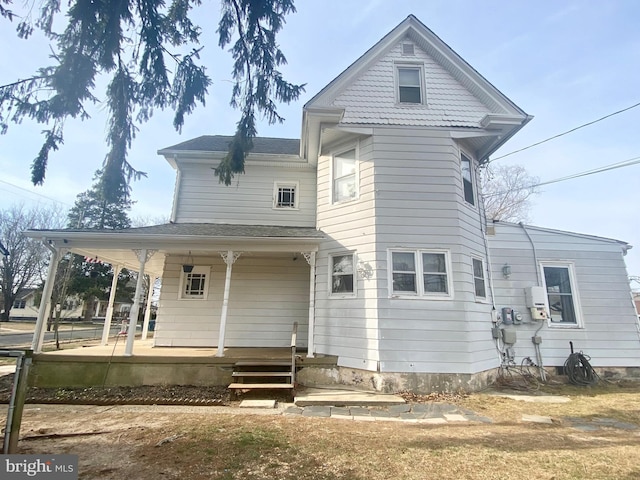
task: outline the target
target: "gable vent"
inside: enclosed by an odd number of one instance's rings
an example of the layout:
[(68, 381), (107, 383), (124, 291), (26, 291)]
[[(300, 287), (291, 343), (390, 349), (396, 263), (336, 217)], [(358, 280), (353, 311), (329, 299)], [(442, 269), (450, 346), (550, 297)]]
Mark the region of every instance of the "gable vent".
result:
[(415, 54), (414, 49), (414, 45), (410, 43), (403, 43), (402, 46), (402, 55), (405, 56), (414, 56)]

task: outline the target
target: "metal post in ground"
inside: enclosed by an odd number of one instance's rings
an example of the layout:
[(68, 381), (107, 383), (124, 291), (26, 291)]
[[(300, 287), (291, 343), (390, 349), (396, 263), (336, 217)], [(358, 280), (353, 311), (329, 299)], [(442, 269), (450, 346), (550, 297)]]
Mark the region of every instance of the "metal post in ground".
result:
[(27, 350), (23, 351), (4, 351), (0, 353), (0, 356), (4, 356), (17, 357), (16, 368), (6, 425), (3, 449), (3, 454), (11, 454), (16, 453), (17, 449), (22, 418), (27, 389), (29, 371), (32, 360), (33, 350)]

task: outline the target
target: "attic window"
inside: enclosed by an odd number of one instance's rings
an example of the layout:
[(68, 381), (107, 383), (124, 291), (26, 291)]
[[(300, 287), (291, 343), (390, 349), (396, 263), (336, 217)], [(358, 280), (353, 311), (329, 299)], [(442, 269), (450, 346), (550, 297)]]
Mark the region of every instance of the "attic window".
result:
[(405, 56), (414, 56), (415, 54), (414, 49), (414, 45), (410, 43), (403, 43), (402, 46), (402, 55)]
[(423, 104), (422, 83), (422, 67), (416, 66), (407, 67), (403, 66), (397, 68), (398, 92), (398, 99), (399, 103), (414, 104)]

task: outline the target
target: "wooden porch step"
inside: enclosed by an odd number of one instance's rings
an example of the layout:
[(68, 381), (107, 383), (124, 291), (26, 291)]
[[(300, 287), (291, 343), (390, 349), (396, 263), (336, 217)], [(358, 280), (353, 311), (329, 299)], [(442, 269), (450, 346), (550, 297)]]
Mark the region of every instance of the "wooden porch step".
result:
[(252, 372), (246, 371), (238, 372), (234, 371), (232, 374), (232, 377), (289, 377), (293, 374), (290, 372), (273, 372), (269, 371), (257, 372)]
[(252, 383), (248, 384), (240, 383), (232, 383), (227, 387), (230, 389), (250, 390), (255, 389), (293, 389), (294, 385), (290, 383)]
[(274, 366), (291, 367), (292, 365), (291, 361), (241, 361), (239, 362), (235, 362), (234, 366), (239, 367), (259, 366), (262, 367), (270, 367)]

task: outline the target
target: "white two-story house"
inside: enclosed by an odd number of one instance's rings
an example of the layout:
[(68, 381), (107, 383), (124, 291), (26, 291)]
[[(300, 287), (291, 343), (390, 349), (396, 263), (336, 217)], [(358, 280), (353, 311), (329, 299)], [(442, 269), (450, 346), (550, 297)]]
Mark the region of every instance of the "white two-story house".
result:
[(640, 341), (623, 258), (629, 244), (615, 240), (498, 222), (485, 218), (478, 182), (479, 167), (532, 118), (485, 79), (415, 17), (409, 16), (309, 101), (303, 108), (301, 139), (256, 138), (243, 173), (229, 187), (219, 184), (213, 170), (227, 151), (230, 138), (216, 135), (199, 137), (158, 151), (177, 172), (170, 224), (111, 232), (55, 231), (29, 233), (44, 237), (55, 248), (64, 248), (163, 278), (153, 345), (157, 347), (215, 347), (219, 357), (230, 347), (283, 347), (289, 344), (292, 324), (298, 322), (298, 348), (307, 350), (307, 356), (335, 356), (342, 381), (358, 377), (378, 390), (481, 386), (501, 364), (519, 364), (525, 356), (544, 366), (561, 366), (569, 353), (568, 340), (592, 356), (595, 367), (640, 367)]

